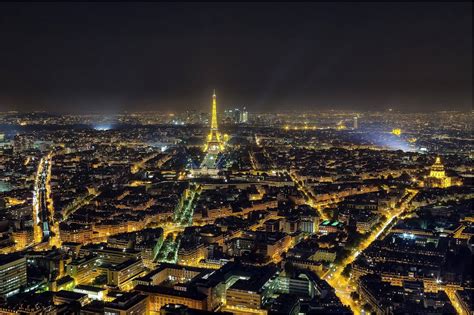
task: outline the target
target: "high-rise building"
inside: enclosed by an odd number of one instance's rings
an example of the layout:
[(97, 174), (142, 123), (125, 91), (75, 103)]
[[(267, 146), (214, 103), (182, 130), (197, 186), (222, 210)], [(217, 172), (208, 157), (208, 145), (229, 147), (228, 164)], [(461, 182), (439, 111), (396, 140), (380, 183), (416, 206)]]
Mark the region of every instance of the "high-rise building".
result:
[(226, 109), (228, 110), (224, 110), (224, 117), (223, 121), (226, 123), (234, 122), (233, 111), (232, 109)]
[(354, 116), (353, 121), (353, 129), (358, 129), (358, 117), (356, 116)]
[(239, 108), (235, 108), (233, 111), (233, 120), (236, 124), (237, 123), (241, 122), (241, 110)]
[(0, 255), (0, 296), (7, 297), (12, 295), (18, 293), (21, 287), (27, 284), (26, 258), (16, 253), (12, 253), (14, 254)]
[(224, 111), (224, 122), (229, 123), (237, 124), (241, 122), (242, 113), (241, 109), (237, 108), (233, 108), (235, 109), (228, 109)]
[(248, 110), (247, 112), (246, 107), (243, 107), (243, 109), (240, 114), (241, 118), (240, 116), (240, 123), (248, 123)]

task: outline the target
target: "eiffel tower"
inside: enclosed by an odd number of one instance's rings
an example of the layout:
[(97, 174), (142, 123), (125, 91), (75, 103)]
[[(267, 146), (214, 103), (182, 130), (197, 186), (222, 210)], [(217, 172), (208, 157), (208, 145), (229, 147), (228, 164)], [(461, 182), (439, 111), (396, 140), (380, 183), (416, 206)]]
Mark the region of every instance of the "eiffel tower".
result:
[(210, 132), (207, 137), (207, 141), (205, 147), (205, 151), (210, 154), (217, 154), (224, 150), (224, 145), (222, 137), (218, 130), (217, 115), (217, 105), (215, 89), (212, 98), (212, 112), (211, 125)]

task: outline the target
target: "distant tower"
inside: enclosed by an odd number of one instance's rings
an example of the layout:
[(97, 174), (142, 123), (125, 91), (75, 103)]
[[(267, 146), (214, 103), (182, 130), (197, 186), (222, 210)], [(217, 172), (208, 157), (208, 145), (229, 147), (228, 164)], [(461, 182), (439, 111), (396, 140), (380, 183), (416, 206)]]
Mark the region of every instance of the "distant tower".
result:
[(216, 94), (214, 89), (212, 99), (212, 111), (211, 128), (211, 132), (214, 131), (217, 133), (218, 129), (217, 118), (217, 109)]
[(241, 113), (241, 117), (240, 122), (243, 123), (248, 123), (248, 110), (247, 112), (246, 107), (243, 107), (243, 111)]
[(356, 115), (353, 119), (353, 129), (358, 129), (358, 118)]
[(233, 114), (232, 121), (237, 124), (241, 122), (241, 110), (239, 108), (235, 108)]
[(224, 146), (222, 141), (221, 136), (218, 130), (217, 115), (217, 106), (216, 95), (215, 90), (212, 97), (212, 112), (210, 133), (208, 135), (206, 144), (205, 149), (208, 153), (216, 154), (223, 150)]

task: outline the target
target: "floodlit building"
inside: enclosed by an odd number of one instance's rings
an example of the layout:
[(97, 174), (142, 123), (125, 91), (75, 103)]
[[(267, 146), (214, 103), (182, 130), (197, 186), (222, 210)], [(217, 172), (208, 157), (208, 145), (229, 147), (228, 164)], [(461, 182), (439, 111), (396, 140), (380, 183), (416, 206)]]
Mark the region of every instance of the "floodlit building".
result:
[(400, 136), (402, 132), (401, 133), (401, 129), (397, 128), (395, 128), (392, 130), (392, 134), (398, 136)]
[(177, 304), (181, 304), (195, 309), (202, 310), (208, 310), (207, 303), (207, 297), (205, 294), (195, 291), (190, 292), (186, 291), (163, 286), (149, 286), (137, 285), (134, 289), (144, 295), (148, 296), (149, 300), (149, 304), (150, 310), (153, 314), (158, 313), (161, 308), (165, 305), (169, 303)]
[(133, 279), (141, 275), (145, 270), (142, 260), (131, 259), (119, 264), (107, 269), (107, 284), (112, 287), (117, 287), (123, 290), (131, 289), (133, 287), (132, 283)]
[(107, 291), (103, 288), (93, 286), (85, 285), (76, 285), (74, 289), (73, 288), (73, 292), (85, 294), (87, 295), (89, 299), (93, 300), (97, 300), (100, 301), (104, 299), (104, 296), (106, 292)]
[(15, 248), (17, 251), (22, 250), (33, 242), (33, 230), (31, 229), (24, 229), (12, 232), (12, 238), (15, 243)]
[(118, 297), (114, 300), (105, 304), (104, 310), (104, 314), (109, 315), (126, 315), (145, 314), (149, 314), (148, 301), (148, 296), (133, 292), (131, 293), (126, 293)]
[(445, 171), (444, 166), (441, 161), (440, 157), (437, 157), (434, 164), (431, 166), (429, 175), (426, 179), (425, 184), (427, 187), (431, 187), (444, 188), (451, 186), (451, 178), (447, 176)]
[(336, 221), (324, 220), (319, 226), (319, 232), (326, 235), (332, 233), (336, 233), (343, 230), (343, 223)]
[(93, 255), (88, 256), (78, 259), (74, 260), (67, 265), (66, 270), (67, 275), (71, 276), (78, 284), (87, 283), (93, 279), (96, 275), (96, 272), (93, 270), (96, 268), (97, 260), (97, 256)]
[(273, 266), (268, 266), (261, 268), (255, 268), (249, 272), (247, 276), (240, 276), (235, 283), (230, 286), (226, 294), (226, 305), (231, 309), (235, 308), (244, 311), (251, 312), (263, 309), (263, 306), (275, 291), (277, 286), (277, 282), (278, 270)]

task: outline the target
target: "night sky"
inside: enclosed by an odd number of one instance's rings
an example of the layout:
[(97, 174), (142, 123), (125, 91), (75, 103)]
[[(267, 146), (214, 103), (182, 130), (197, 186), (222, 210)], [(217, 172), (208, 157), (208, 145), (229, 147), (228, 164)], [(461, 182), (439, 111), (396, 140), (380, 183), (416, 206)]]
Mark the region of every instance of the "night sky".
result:
[(326, 109), (382, 110), (390, 107), (406, 110), (470, 109), (472, 105), (472, 2), (459, 3), (435, 3), (297, 4), (159, 4), (147, 3), (59, 4), (0, 4), (0, 110), (39, 110), (59, 112), (102, 111), (111, 112), (149, 110), (208, 110), (212, 89), (216, 88), (220, 106), (225, 107), (245, 105), (251, 111)]

